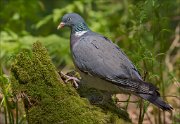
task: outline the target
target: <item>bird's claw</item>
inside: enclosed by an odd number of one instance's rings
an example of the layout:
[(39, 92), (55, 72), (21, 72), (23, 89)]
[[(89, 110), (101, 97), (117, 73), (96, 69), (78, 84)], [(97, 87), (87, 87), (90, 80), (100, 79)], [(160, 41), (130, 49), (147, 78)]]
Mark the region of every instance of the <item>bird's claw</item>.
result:
[(79, 88), (77, 87), (79, 86), (77, 82), (81, 82), (80, 81), (78, 78), (70, 76), (65, 74), (61, 71), (60, 74), (62, 78), (65, 78), (65, 81), (64, 82), (66, 83), (70, 81), (72, 81), (73, 84), (75, 88)]

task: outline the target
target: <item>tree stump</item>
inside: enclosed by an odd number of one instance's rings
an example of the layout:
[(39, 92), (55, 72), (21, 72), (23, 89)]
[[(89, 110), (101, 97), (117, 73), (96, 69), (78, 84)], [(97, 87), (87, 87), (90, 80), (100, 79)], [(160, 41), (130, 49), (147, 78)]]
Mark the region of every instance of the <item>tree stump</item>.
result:
[(46, 49), (39, 41), (33, 44), (32, 51), (25, 50), (18, 54), (12, 66), (11, 71), (11, 77), (13, 94), (16, 95), (20, 94), (22, 95), (28, 123), (31, 124), (41, 124), (39, 123), (46, 124), (93, 124), (116, 123), (126, 123), (123, 119), (119, 118), (118, 115), (108, 111), (104, 111), (104, 110), (98, 107), (91, 105), (87, 99), (81, 98), (75, 89), (71, 85), (67, 85), (63, 83), (58, 74), (54, 65), (53, 65)]

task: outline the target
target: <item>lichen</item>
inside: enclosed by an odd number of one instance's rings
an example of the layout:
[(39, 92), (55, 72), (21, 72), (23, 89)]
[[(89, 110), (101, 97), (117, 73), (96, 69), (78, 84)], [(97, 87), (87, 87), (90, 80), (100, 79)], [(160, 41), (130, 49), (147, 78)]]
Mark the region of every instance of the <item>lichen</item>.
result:
[(25, 98), (29, 99), (29, 102), (24, 102), (26, 111), (27, 119), (28, 123), (31, 124), (43, 123), (44, 124), (56, 124), (60, 123), (67, 124), (93, 124), (116, 123), (124, 123), (124, 120), (119, 118), (116, 114), (104, 110), (98, 107), (93, 106), (89, 103), (87, 99), (80, 97), (75, 89), (70, 85), (66, 85), (62, 83), (54, 65), (53, 65), (46, 49), (40, 42), (33, 43), (33, 49), (31, 54), (29, 51), (23, 51), (19, 54), (17, 56), (13, 64), (12, 63), (11, 74), (12, 88), (14, 95), (24, 93), (28, 96)]

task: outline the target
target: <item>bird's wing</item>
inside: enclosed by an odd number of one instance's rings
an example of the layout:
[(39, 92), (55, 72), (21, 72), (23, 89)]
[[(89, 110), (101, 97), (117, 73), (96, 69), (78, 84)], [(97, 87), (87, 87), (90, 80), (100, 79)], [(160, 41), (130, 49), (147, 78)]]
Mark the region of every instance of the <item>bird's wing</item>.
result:
[(87, 71), (89, 73), (93, 75), (97, 75), (103, 77), (110, 78), (119, 76), (122, 77), (130, 78), (135, 79), (141, 79), (141, 78), (138, 72), (135, 67), (127, 57), (120, 49), (117, 45), (113, 44), (111, 41), (104, 37), (100, 35), (89, 35), (83, 37), (75, 44), (74, 45), (72, 50), (73, 54), (73, 57), (78, 68), (83, 71)]
[[(74, 45), (72, 49), (73, 59), (74, 57), (74, 62), (76, 66), (80, 71), (89, 73), (91, 75), (96, 76), (102, 79), (107, 80), (115, 84), (115, 85), (122, 86), (128, 88), (133, 91), (141, 91), (139, 90), (138, 90), (140, 85), (144, 83), (141, 78), (141, 77), (135, 67), (127, 57), (121, 50), (119, 47), (114, 44), (109, 40), (107, 38), (100, 35), (88, 35), (79, 39)], [(147, 86), (142, 85), (145, 87)]]

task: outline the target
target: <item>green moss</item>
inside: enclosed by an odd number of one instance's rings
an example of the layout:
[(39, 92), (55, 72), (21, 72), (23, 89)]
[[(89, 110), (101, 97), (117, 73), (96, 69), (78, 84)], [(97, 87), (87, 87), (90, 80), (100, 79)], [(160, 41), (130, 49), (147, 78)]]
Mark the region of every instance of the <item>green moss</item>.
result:
[(26, 51), (21, 52), (16, 58), (12, 66), (11, 71), (11, 75), (13, 93), (16, 95), (23, 92), (28, 96), (30, 102), (24, 102), (27, 116), (27, 120), (29, 124), (43, 123), (44, 124), (56, 124), (60, 123), (67, 124), (90, 124), (113, 123), (123, 123), (124, 121), (117, 116), (109, 112), (105, 111), (100, 108), (92, 106), (86, 99), (80, 98), (76, 91), (72, 86), (63, 84), (60, 80), (60, 78), (54, 66), (51, 61), (46, 49), (42, 46), (40, 42), (36, 42), (33, 46), (33, 51), (31, 54)]

